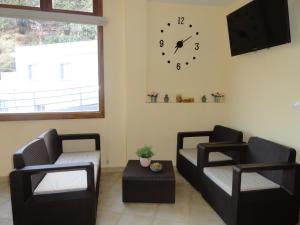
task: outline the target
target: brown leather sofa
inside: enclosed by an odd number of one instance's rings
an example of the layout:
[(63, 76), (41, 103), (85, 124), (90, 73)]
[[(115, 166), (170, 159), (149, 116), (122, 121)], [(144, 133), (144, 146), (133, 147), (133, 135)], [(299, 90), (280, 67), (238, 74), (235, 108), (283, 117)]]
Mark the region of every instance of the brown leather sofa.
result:
[[(100, 154), (100, 134), (76, 134), (58, 135), (56, 130), (53, 129), (46, 132), (36, 139), (16, 152), (13, 157), (14, 169), (10, 175), (10, 183), (13, 217), (14, 225), (95, 225), (99, 191), (101, 169)], [(80, 140), (83, 139), (93, 139), (95, 142), (95, 152), (72, 152), (64, 153), (63, 148), (63, 141), (68, 140)]]
[[(247, 144), (231, 144), (215, 145), (199, 144), (198, 148), (201, 158), (207, 159), (204, 162), (203, 176), (201, 180), (202, 184), (201, 192), (203, 196), (212, 207), (228, 225), (297, 225), (299, 213), (297, 202), (298, 190), (296, 179), (296, 171), (298, 166), (295, 162), (296, 152), (294, 149), (257, 137), (252, 137)], [(232, 151), (240, 154), (240, 158), (235, 165), (228, 165), (227, 163), (216, 165), (208, 162), (207, 156), (214, 152), (220, 152), (224, 153)]]
[[(192, 184), (197, 190), (201, 190), (201, 176), (203, 169), (203, 161), (197, 148), (198, 147), (188, 149), (184, 147), (184, 139), (192, 137), (209, 137), (209, 144), (213, 144), (236, 143), (241, 143), (243, 140), (243, 133), (239, 131), (226, 127), (220, 125), (216, 125), (213, 130), (209, 131), (180, 132), (178, 133), (177, 138), (177, 168), (180, 174)], [(218, 152), (210, 154), (208, 160), (215, 164), (222, 163), (233, 164), (235, 159), (237, 155), (233, 152), (227, 152), (224, 153)]]

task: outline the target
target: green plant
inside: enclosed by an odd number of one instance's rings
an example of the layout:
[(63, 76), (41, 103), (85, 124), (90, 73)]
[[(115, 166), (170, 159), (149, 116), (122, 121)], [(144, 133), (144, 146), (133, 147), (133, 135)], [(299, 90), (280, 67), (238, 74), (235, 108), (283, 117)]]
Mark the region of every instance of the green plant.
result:
[(138, 149), (136, 153), (138, 157), (143, 158), (150, 158), (155, 154), (152, 151), (152, 147), (144, 145), (146, 146), (143, 147)]

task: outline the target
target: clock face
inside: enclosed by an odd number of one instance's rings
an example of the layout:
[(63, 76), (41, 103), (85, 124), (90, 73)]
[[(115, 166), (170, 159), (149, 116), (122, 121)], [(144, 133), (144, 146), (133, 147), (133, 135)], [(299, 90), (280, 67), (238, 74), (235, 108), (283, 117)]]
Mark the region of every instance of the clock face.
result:
[(199, 36), (199, 32), (195, 30), (191, 23), (186, 22), (185, 17), (178, 17), (172, 22), (168, 22), (162, 27), (160, 31), (161, 35), (159, 42), (159, 46), (161, 50), (161, 55), (166, 63), (173, 66), (179, 71), (190, 65), (197, 60), (198, 53), (200, 49)]

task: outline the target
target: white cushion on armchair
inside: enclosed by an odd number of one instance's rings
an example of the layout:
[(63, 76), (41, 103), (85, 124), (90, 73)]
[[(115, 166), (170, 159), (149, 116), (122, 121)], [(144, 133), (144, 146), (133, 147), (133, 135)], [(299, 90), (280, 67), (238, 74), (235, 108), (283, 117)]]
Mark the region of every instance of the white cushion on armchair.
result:
[[(196, 166), (197, 166), (197, 154), (198, 150), (196, 148), (192, 148), (190, 149), (180, 149), (179, 153), (193, 164)], [(212, 152), (210, 153), (209, 154), (209, 160), (207, 161), (212, 162), (225, 161), (232, 160), (232, 158), (220, 152)]]
[[(34, 195), (48, 194), (57, 193), (87, 190), (87, 173), (83, 170), (78, 171), (59, 172), (49, 173), (45, 176), (37, 187), (34, 191)], [(98, 173), (100, 158), (100, 151), (96, 151), (94, 152), (70, 153), (62, 153), (55, 163), (56, 164), (60, 164), (83, 163), (88, 163), (90, 162), (94, 164), (94, 180), (96, 186)]]
[[(204, 174), (208, 177), (221, 188), (230, 195), (232, 195), (233, 170), (233, 166), (220, 166), (216, 167), (208, 167), (204, 168)], [(255, 173), (242, 173), (241, 188), (241, 192), (248, 191), (260, 190), (271, 189), (280, 188), (280, 186), (263, 176), (259, 174), (254, 172)]]

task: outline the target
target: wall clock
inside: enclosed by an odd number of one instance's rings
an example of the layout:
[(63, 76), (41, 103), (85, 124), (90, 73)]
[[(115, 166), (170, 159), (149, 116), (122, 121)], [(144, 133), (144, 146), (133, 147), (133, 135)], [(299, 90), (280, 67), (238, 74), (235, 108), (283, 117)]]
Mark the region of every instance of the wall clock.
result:
[[(166, 63), (175, 66), (178, 71), (182, 70), (185, 67), (190, 66), (197, 58), (198, 53), (200, 49), (199, 36), (199, 32), (194, 30), (193, 24), (186, 23), (185, 17), (178, 17), (174, 23), (170, 22), (166, 23), (165, 27), (160, 30), (161, 36), (159, 42), (159, 46), (161, 50), (161, 54)], [(183, 55), (181, 51), (187, 49), (188, 53)], [(174, 36), (176, 32), (176, 37), (172, 36), (172, 38), (170, 38), (170, 34), (172, 35), (172, 32)], [(176, 30), (180, 30), (179, 35)]]

